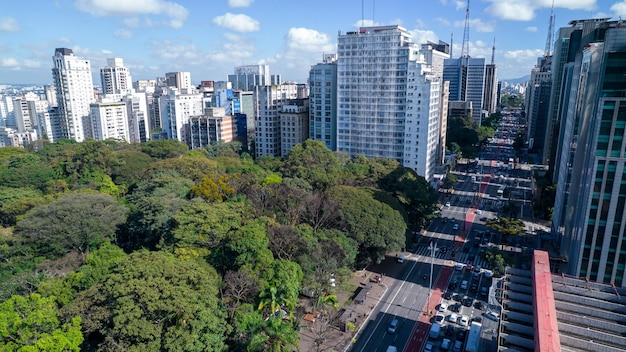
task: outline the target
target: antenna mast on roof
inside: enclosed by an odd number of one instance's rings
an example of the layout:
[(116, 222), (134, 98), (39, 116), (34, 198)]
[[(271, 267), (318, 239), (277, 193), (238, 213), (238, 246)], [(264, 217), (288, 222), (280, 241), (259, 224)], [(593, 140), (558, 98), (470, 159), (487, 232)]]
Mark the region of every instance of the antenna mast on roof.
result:
[(462, 50), (461, 57), (464, 58), (469, 57), (469, 5), (470, 1), (468, 0), (467, 3), (465, 22), (463, 41), (462, 46)]
[(494, 36), (493, 42), (492, 49), (491, 64), (494, 65), (495, 63), (495, 38)]
[(362, 11), (361, 22), (360, 26), (364, 26), (364, 0), (362, 0)]
[(452, 57), (453, 59), (453, 39), (454, 35), (452, 31), (451, 33), (450, 46), (449, 52), (450, 51), (449, 55), (451, 59)]
[(545, 58), (551, 55), (552, 37), (553, 32), (554, 28), (554, 0), (552, 2), (552, 5), (549, 26), (546, 44), (544, 52), (544, 58)]

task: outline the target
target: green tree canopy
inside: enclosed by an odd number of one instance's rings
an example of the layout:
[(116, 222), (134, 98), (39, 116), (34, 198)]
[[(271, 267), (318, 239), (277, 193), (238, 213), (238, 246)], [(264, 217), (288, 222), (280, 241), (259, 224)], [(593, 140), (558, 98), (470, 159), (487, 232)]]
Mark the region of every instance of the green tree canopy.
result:
[(215, 270), (202, 261), (193, 259), (187, 260), (180, 259), (162, 251), (152, 252), (143, 250), (133, 253), (119, 262), (107, 279), (80, 293), (74, 301), (63, 309), (65, 316), (80, 314), (85, 324), (84, 331), (88, 344), (102, 350), (149, 351), (225, 351), (224, 337), (225, 331), (225, 314), (219, 305), (217, 296), (220, 279)]
[(101, 194), (72, 193), (62, 197), (57, 201), (44, 205), (36, 207), (30, 211), (16, 224), (16, 233), (24, 238), (26, 243), (32, 247), (35, 253), (52, 258), (61, 256), (71, 250), (75, 250), (86, 256), (90, 249), (96, 247), (102, 243), (113, 241), (118, 226), (126, 221), (127, 209), (114, 201), (111, 197)]
[(339, 162), (337, 158), (326, 146), (322, 141), (308, 140), (303, 143), (294, 146), (285, 161), (282, 169), (285, 176), (304, 179), (316, 188), (322, 190), (336, 185), (339, 181), (341, 170)]
[(188, 150), (187, 145), (177, 140), (152, 140), (141, 144), (141, 148), (142, 152), (147, 154), (156, 159), (160, 159), (177, 158), (187, 154)]
[(26, 296), (14, 296), (0, 304), (0, 351), (41, 352), (48, 351), (57, 352), (74, 351), (78, 352), (83, 341), (80, 325), (81, 319), (77, 317), (71, 318), (67, 324), (61, 324), (54, 297), (43, 298), (37, 293)]
[(397, 201), (384, 192), (371, 188), (360, 188), (345, 186), (337, 186), (329, 190), (328, 195), (337, 202), (342, 214), (342, 218), (346, 225), (346, 229), (349, 236), (356, 240), (359, 246), (361, 259), (367, 257), (378, 262), (382, 260), (387, 252), (400, 250), (405, 246), (406, 240), (405, 235), (407, 227), (406, 215)]

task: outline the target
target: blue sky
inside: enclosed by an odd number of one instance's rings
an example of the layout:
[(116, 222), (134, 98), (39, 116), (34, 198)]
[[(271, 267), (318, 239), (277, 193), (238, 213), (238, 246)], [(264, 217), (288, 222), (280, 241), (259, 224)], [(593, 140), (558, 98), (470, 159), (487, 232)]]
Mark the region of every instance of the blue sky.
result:
[[(334, 52), (338, 33), (355, 30), (359, 25), (378, 25), (399, 24), (413, 33), (415, 42), (442, 40), (449, 43), (452, 34), (454, 38), (453, 56), (459, 56), (467, 1), (441, 0), (140, 0), (40, 0), (36, 1), (4, 1), (0, 14), (0, 83), (35, 84), (51, 84), (52, 57), (57, 46), (71, 48), (77, 56), (91, 60), (95, 84), (99, 84), (98, 72), (109, 57), (122, 57), (134, 80), (155, 78), (171, 71), (190, 71), (194, 84), (204, 80), (224, 80), (239, 65), (267, 63), (272, 74), (281, 74), (285, 81), (305, 82), (311, 65), (320, 62), (323, 54)], [(545, 49), (552, 0), (472, 0), (470, 4), (470, 56), (491, 59), (491, 47), (495, 38), (495, 59), (499, 80), (526, 76)], [(567, 26), (570, 20), (601, 17), (626, 19), (626, 0), (554, 0), (555, 28)]]

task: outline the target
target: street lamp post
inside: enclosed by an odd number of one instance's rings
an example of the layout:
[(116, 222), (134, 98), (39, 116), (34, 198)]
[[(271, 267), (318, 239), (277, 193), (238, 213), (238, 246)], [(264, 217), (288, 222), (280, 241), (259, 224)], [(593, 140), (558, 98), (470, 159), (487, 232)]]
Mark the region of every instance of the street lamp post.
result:
[(434, 259), (436, 251), (437, 251), (436, 243), (431, 242), (429, 248), (431, 252), (431, 264), (430, 268), (429, 285), (428, 303), (427, 305), (429, 312), (428, 311), (429, 315), (431, 313), (430, 306), (432, 290), (433, 280)]

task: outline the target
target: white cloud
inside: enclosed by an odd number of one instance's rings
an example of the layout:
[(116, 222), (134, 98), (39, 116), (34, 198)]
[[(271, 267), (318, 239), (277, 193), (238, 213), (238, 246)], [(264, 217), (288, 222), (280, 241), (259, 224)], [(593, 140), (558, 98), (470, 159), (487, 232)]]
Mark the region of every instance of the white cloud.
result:
[(239, 32), (255, 32), (260, 30), (260, 23), (256, 20), (244, 14), (237, 14), (227, 13), (220, 16), (215, 17), (212, 22), (217, 25), (224, 28)]
[(24, 66), (28, 68), (39, 68), (43, 66), (41, 62), (39, 61), (26, 59), (26, 60), (23, 61)]
[(498, 66), (498, 76), (502, 79), (508, 79), (522, 77), (529, 74), (531, 68), (535, 66), (537, 61), (537, 58), (543, 55), (543, 50), (537, 49), (521, 49), (519, 50), (512, 50), (504, 51), (504, 60), (498, 60), (498, 56), (496, 54), (496, 63)]
[(626, 0), (624, 0), (620, 2), (617, 2), (610, 7), (610, 10), (614, 13), (616, 17), (622, 17), (622, 18), (626, 17)]
[[(495, 30), (495, 26), (493, 23), (489, 22), (484, 22), (480, 19), (476, 18), (476, 19), (469, 18), (469, 25), (471, 30), (475, 30), (476, 32), (489, 33), (494, 31)], [(463, 28), (465, 25), (465, 20), (459, 21), (461, 20), (453, 22), (455, 27)]]
[(13, 58), (2, 58), (1, 65), (4, 67), (10, 67), (15, 68), (19, 67), (19, 63), (17, 59)]
[(126, 29), (122, 29), (118, 30), (113, 33), (115, 37), (127, 39), (131, 37), (132, 37), (132, 32)]
[(19, 25), (17, 21), (14, 18), (10, 17), (5, 17), (7, 18), (0, 18), (0, 31), (15, 32), (19, 30)]
[(534, 26), (529, 26), (531, 27), (527, 27), (524, 29), (528, 32), (538, 32), (538, 28)]
[[(76, 6), (79, 10), (90, 14), (94, 16), (130, 16), (134, 18), (139, 15), (163, 15), (169, 17), (169, 21), (165, 21), (164, 23), (174, 28), (180, 28), (189, 15), (188, 9), (175, 2), (159, 0), (134, 0), (130, 1), (126, 0), (76, 0)], [(129, 23), (132, 25), (135, 20), (131, 19)]]
[(228, 3), (229, 7), (234, 7), (232, 8), (241, 7), (247, 7), (251, 6), (254, 0), (229, 0)]
[[(552, 5), (552, 1), (546, 0), (487, 0), (492, 3), (487, 7), (485, 11), (495, 17), (506, 20), (521, 21), (529, 21), (535, 17), (535, 11), (542, 8), (550, 8)], [(571, 10), (593, 10), (596, 6), (596, 0), (554, 0), (554, 8), (556, 9), (561, 8)]]
[(456, 2), (455, 0), (455, 6), (456, 10), (466, 9), (467, 7), (467, 6), (466, 2), (457, 0)]
[(423, 44), (429, 42), (435, 42), (435, 44), (438, 40), (438, 36), (432, 31), (428, 30), (420, 30), (416, 29), (409, 32), (411, 33), (413, 40), (413, 42), (419, 44)]
[(306, 28), (295, 28), (293, 27), (289, 29), (286, 38), (286, 45), (289, 53), (300, 52), (312, 52), (316, 53), (333, 52), (335, 48), (327, 34), (319, 32), (315, 30)]

